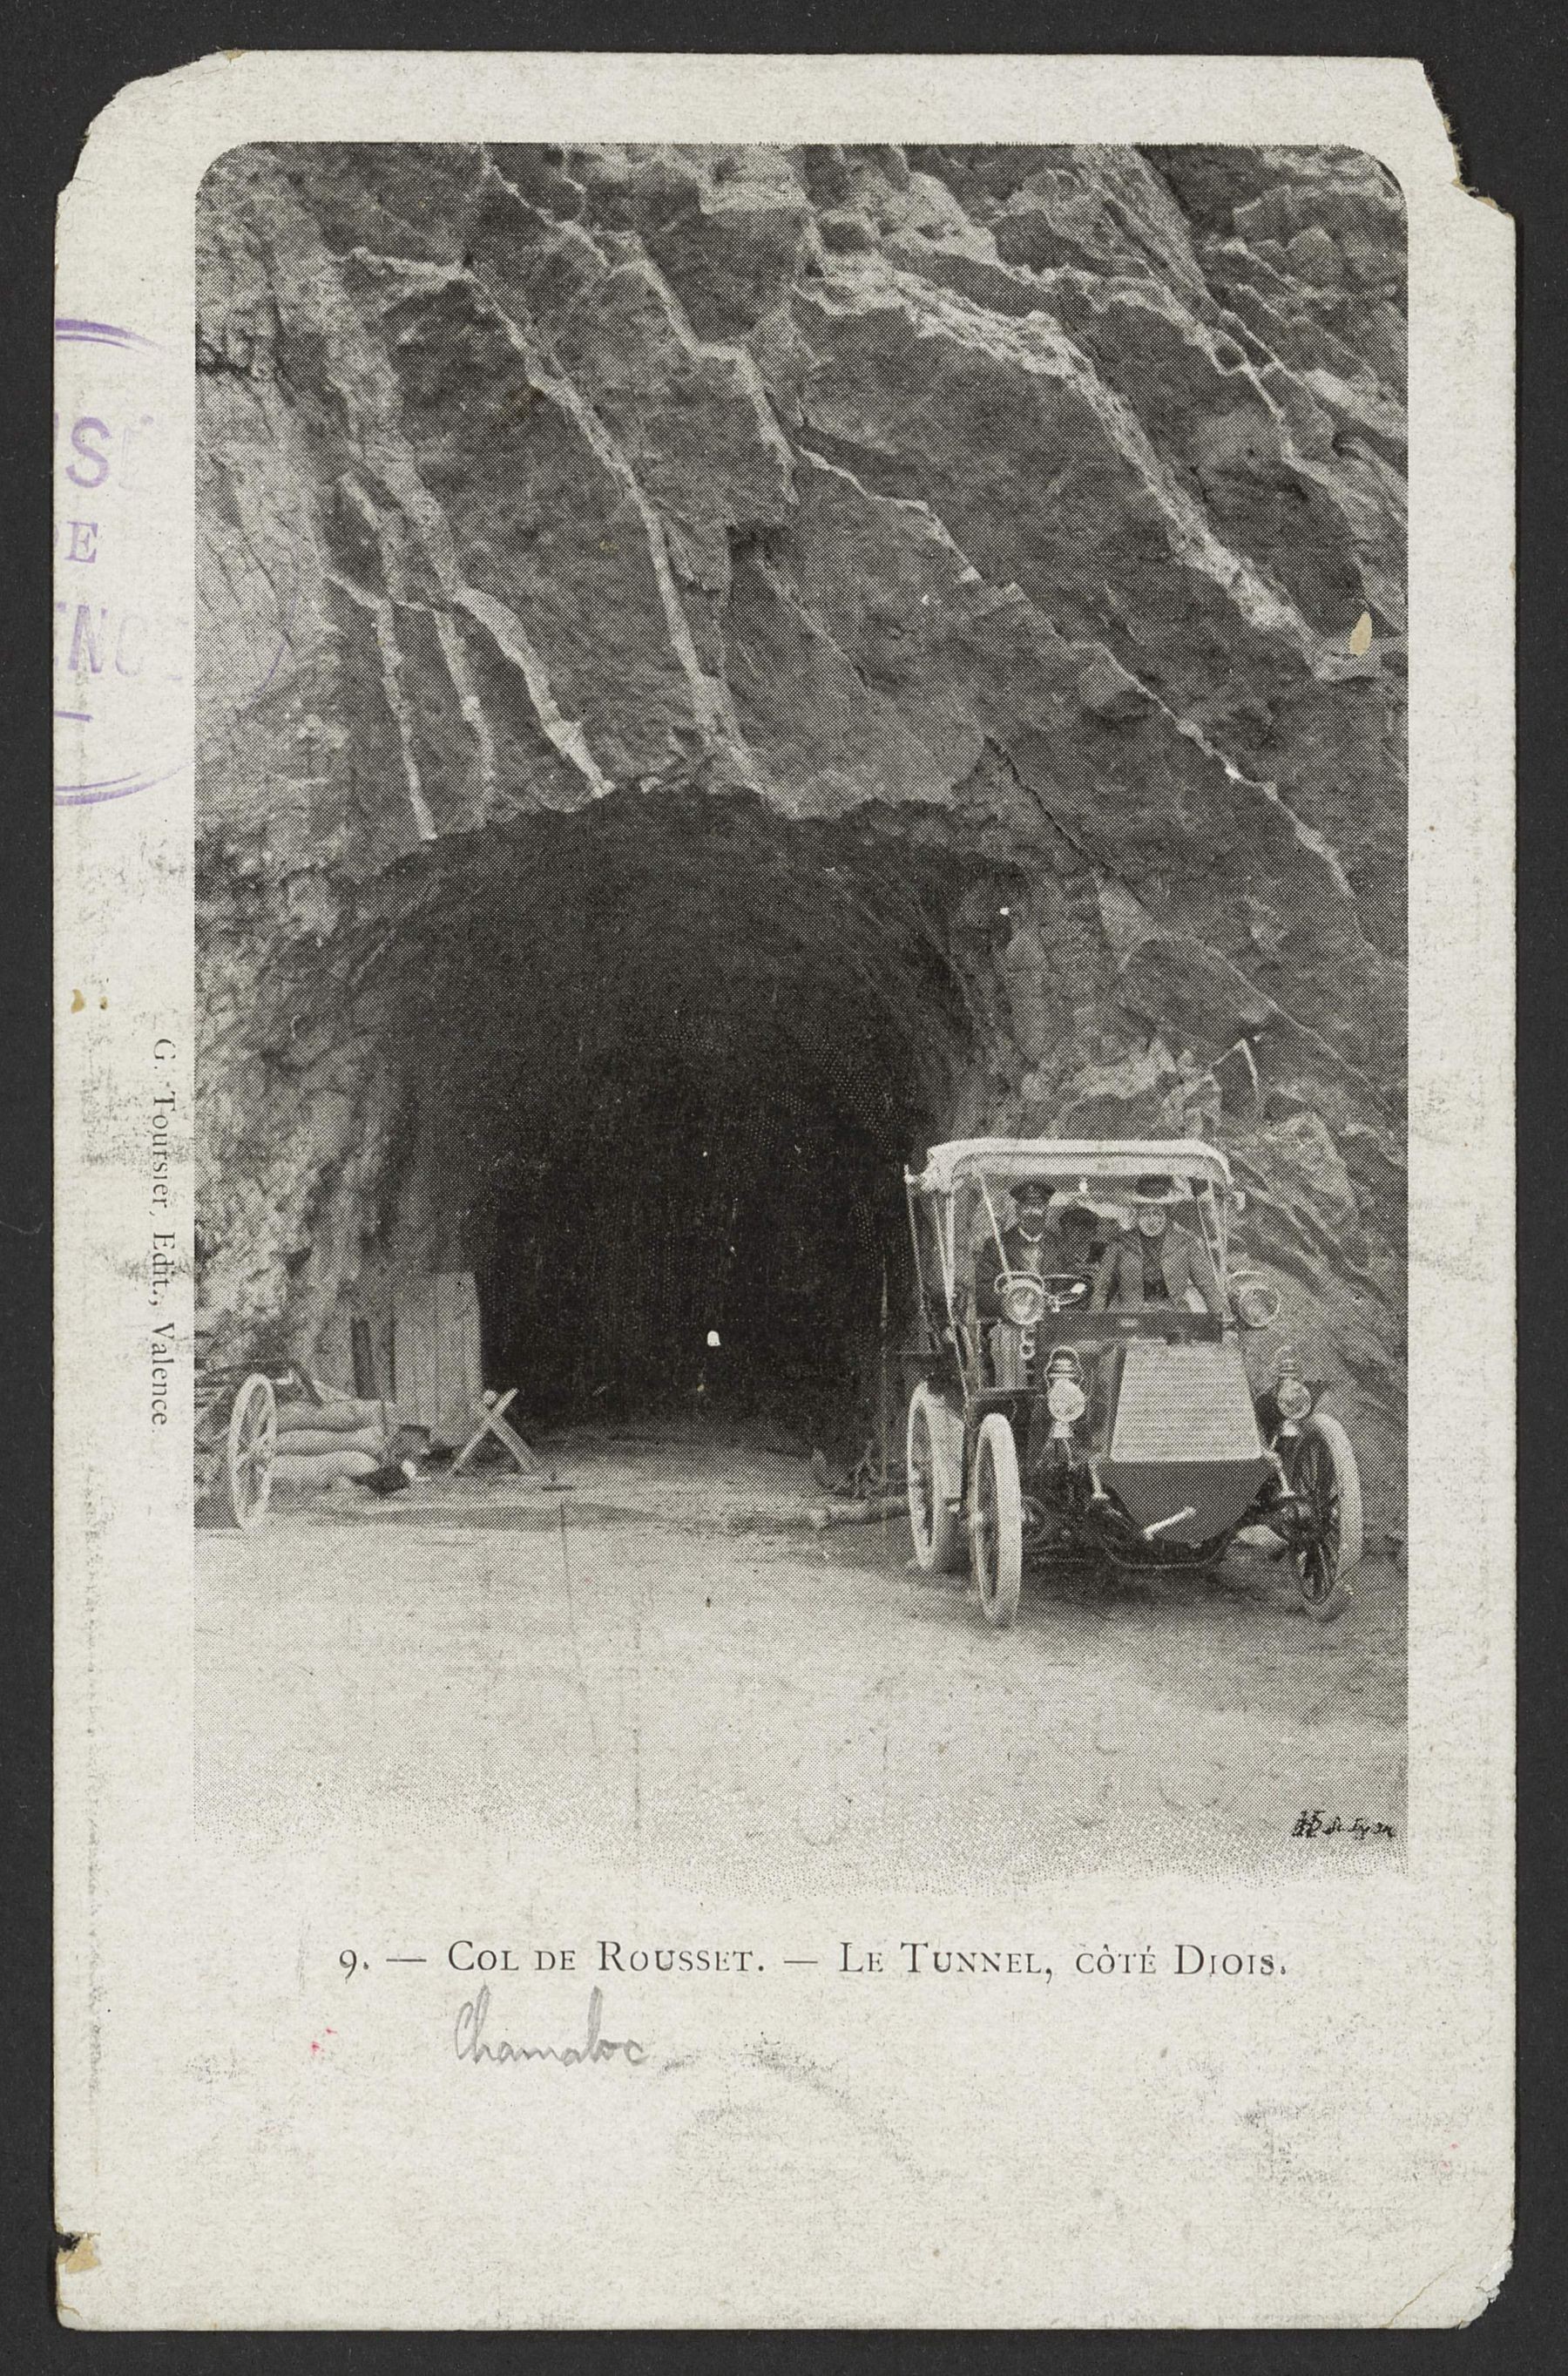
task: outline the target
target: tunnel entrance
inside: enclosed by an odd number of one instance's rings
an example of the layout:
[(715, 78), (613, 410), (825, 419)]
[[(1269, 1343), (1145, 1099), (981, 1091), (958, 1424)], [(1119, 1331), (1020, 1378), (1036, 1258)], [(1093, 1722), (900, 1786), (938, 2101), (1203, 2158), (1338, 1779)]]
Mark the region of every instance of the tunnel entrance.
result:
[(921, 847), (893, 815), (791, 823), (746, 795), (626, 793), (570, 814), (538, 814), (412, 861), (401, 873), (405, 912), (383, 961), (377, 1003), (402, 1085), (400, 1133), (381, 1226), (394, 1257), (475, 1273), (489, 1377), (517, 1384), (536, 1423), (698, 1415), (814, 1444), (863, 1441), (899, 1397), (893, 1353), (907, 1318), (909, 1243), (899, 1168), (940, 1130), (973, 1045), (947, 944), (956, 875), (952, 848)]

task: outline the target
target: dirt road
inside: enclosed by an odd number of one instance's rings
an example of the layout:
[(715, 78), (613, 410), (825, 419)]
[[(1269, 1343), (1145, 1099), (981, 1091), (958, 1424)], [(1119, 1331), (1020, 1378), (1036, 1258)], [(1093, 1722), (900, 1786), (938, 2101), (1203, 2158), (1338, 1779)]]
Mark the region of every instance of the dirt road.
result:
[(1109, 1583), (1085, 1574), (1028, 1583), (1016, 1631), (992, 1634), (962, 1579), (931, 1581), (911, 1570), (904, 1521), (815, 1534), (802, 1522), (821, 1493), (798, 1461), (713, 1443), (576, 1440), (549, 1448), (560, 1484), (545, 1491), (497, 1475), (426, 1483), (382, 1503), (353, 1488), (303, 1508), (278, 1507), (255, 1537), (201, 1535), (197, 1544), (196, 1767), (202, 1823), (259, 1840), (446, 1822), (488, 1824), (720, 1888), (973, 1887), (1109, 1862), (1238, 1869), (1301, 1854), (1289, 1835), (1303, 1807), (1404, 1827), (1405, 1577), (1388, 1562), (1366, 1562), (1348, 1616), (1325, 1630), (1300, 1610), (1287, 1569), (1238, 1551), (1216, 1580)]

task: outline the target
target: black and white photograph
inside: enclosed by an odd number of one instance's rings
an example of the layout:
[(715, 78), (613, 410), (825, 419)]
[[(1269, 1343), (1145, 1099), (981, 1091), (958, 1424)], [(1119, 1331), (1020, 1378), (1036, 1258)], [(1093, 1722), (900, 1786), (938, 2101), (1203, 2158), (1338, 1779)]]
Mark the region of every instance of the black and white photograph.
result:
[(1406, 207), (1392, 172), (1354, 148), (277, 141), (235, 146), (208, 169), (196, 199), (195, 1822), (255, 1852), (363, 1838), (499, 1836), (763, 1900), (806, 1888), (1007, 1889), (1092, 1869), (1252, 1875), (1344, 1853), (1396, 1882), (1407, 1854)]
[(60, 206), (54, 319), (55, 1398), (54, 2226), (64, 2325), (201, 2334), (1459, 2329), (1504, 2300), (1514, 2238), (1513, 223), (1459, 156), (1442, 93), (1413, 58), (230, 50), (121, 89), (92, 125)]

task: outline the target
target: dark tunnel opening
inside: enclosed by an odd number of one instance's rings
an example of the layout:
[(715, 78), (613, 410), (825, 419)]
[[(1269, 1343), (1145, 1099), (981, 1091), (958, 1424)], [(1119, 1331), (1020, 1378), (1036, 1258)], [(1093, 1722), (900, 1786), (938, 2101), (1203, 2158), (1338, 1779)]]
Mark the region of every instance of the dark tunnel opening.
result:
[(478, 1283), (487, 1377), (517, 1385), (531, 1420), (542, 1425), (698, 1414), (798, 1444), (860, 1445), (897, 1417), (897, 1346), (908, 1318), (909, 1253), (901, 1166), (941, 1132), (957, 1074), (974, 1056), (945, 933), (956, 885), (952, 847), (921, 847), (897, 814), (791, 823), (746, 795), (641, 793), (568, 814), (536, 815), (443, 853), (398, 939), (396, 1045), (406, 1085), (403, 1214), (421, 1215), (437, 1263), (471, 1268)]

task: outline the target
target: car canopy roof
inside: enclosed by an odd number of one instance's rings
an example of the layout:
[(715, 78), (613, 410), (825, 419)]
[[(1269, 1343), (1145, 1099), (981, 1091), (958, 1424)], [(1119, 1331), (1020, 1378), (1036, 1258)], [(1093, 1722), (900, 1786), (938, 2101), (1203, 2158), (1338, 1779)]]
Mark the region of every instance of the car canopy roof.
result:
[(1199, 1140), (1099, 1140), (976, 1138), (945, 1143), (929, 1149), (923, 1170), (905, 1172), (910, 1188), (927, 1194), (950, 1194), (965, 1181), (980, 1175), (1001, 1183), (1040, 1175), (1055, 1179), (1063, 1174), (1129, 1182), (1145, 1173), (1157, 1171), (1229, 1191), (1231, 1176), (1228, 1160), (1221, 1151)]

